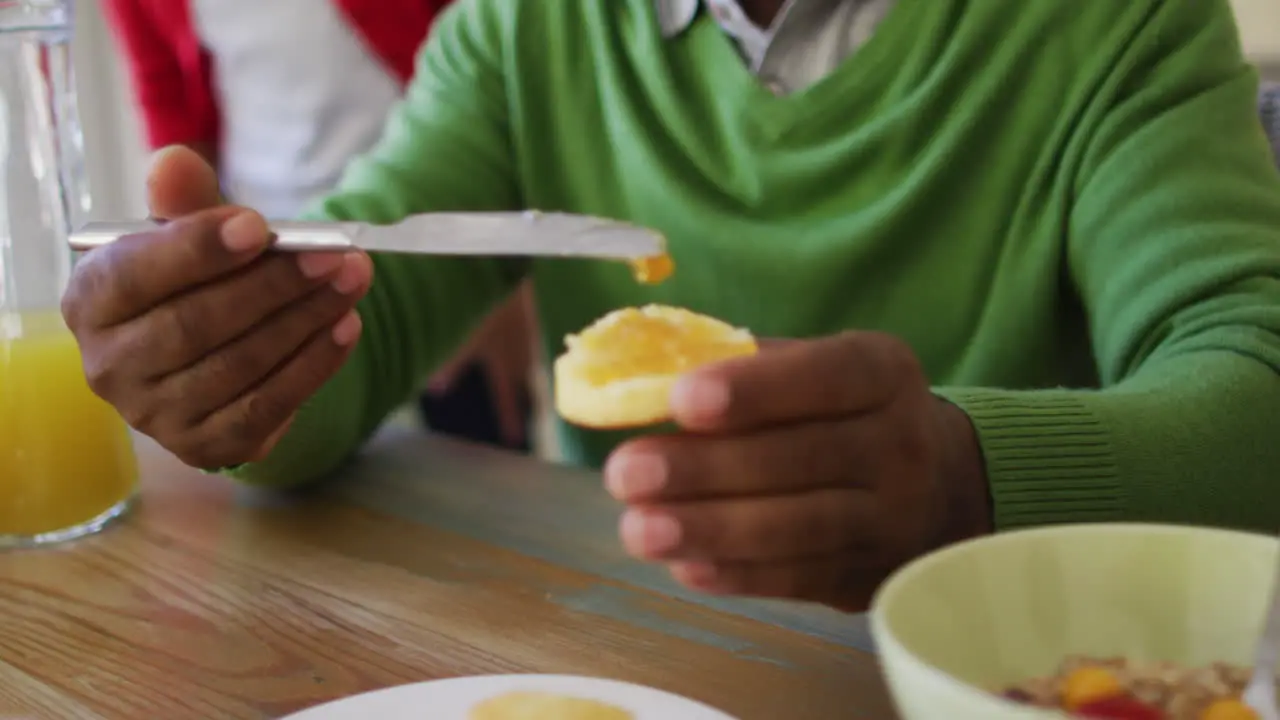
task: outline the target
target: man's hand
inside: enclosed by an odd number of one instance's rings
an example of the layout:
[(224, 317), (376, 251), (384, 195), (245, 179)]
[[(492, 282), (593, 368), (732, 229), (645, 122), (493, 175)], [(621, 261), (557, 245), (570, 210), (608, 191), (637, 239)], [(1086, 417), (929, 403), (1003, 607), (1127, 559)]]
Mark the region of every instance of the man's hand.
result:
[(630, 506), (621, 520), (622, 541), (633, 556), (667, 563), (678, 582), (707, 592), (810, 599), (851, 611), (864, 610), (879, 583), (901, 564), (940, 545), (990, 531), (987, 491), (974, 431), (962, 411), (933, 395), (913, 353), (902, 341), (878, 333), (850, 333), (809, 341), (787, 341), (764, 347), (756, 357), (737, 359), (703, 368), (680, 380), (672, 394), (672, 411), (684, 434), (638, 438), (618, 448), (606, 463), (605, 476), (609, 492)]
[(427, 390), (434, 392), (447, 392), (455, 383), (459, 372), (472, 362), (478, 362), (483, 369), (494, 399), (494, 409), (502, 439), (509, 448), (523, 445), (529, 432), (529, 418), (525, 403), (531, 394), (530, 384), (533, 365), (535, 317), (531, 287), (526, 280), (506, 302), (493, 311), (464, 347), (431, 377)]
[(362, 253), (293, 255), (266, 251), (271, 240), (264, 220), (251, 210), (219, 205), (216, 177), (209, 165), (185, 147), (158, 153), (148, 181), (149, 199), (154, 217), (174, 219), (161, 229), (124, 238), (86, 254), (78, 263), (63, 301), (62, 312), (80, 347), (89, 385), (130, 423), (194, 467), (215, 468), (264, 458), (283, 434), (298, 407), (342, 365), (360, 335), (361, 323), (353, 308), (371, 283), (371, 262)]

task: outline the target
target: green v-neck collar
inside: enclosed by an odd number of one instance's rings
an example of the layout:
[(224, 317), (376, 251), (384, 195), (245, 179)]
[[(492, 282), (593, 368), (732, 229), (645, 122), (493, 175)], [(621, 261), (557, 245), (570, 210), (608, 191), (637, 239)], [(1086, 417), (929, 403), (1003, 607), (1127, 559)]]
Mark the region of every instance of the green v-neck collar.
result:
[[(788, 94), (777, 95), (747, 66), (734, 43), (708, 14), (700, 14), (683, 35), (666, 42), (689, 43), (687, 58), (698, 64), (700, 71), (713, 75), (713, 86), (723, 91), (723, 99), (741, 104), (739, 110), (769, 139), (779, 139), (801, 122), (820, 120), (832, 111), (847, 111), (852, 107), (873, 110), (871, 100), (879, 96), (896, 75), (889, 67), (903, 58), (921, 37), (914, 32), (924, 5), (948, 0), (900, 0), (889, 11), (867, 42), (839, 63), (833, 71), (809, 86)], [(866, 98), (868, 102), (859, 103), (858, 98)]]

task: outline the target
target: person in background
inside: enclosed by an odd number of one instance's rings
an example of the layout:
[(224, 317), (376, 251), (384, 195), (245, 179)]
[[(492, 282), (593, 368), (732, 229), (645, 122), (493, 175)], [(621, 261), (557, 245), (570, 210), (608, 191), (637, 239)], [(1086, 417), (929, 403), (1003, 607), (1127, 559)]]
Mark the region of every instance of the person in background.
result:
[[(135, 426), (186, 461), (261, 486), (309, 483), (353, 454), (403, 394), (458, 346), (471, 324), (526, 277), (533, 277), (544, 337), (558, 340), (617, 308), (657, 301), (707, 313), (776, 341), (754, 356), (699, 368), (678, 380), (669, 399), (675, 426), (612, 434), (562, 426), (566, 456), (603, 471), (606, 488), (625, 506), (619, 534), (633, 556), (665, 565), (679, 582), (709, 593), (801, 598), (851, 610), (863, 608), (888, 573), (931, 549), (988, 532), (1061, 522), (1163, 521), (1275, 531), (1280, 499), (1280, 177), (1258, 117), (1258, 72), (1244, 61), (1229, 0), (1044, 1), (987, 0), (460, 0), (441, 15), (402, 105), (379, 142), (308, 217), (389, 222), (413, 210), (551, 209), (615, 217), (664, 231), (677, 271), (662, 286), (639, 286), (620, 263), (349, 254), (288, 257), (271, 252), (260, 213), (219, 203), (211, 169), (181, 148), (161, 156), (151, 175), (153, 209), (174, 222), (85, 254), (62, 305), (93, 388)], [(236, 292), (252, 298), (237, 315), (227, 310)]]
[[(337, 184), (350, 159), (371, 149), (414, 71), (414, 58), (445, 0), (105, 0), (106, 15), (124, 53), (150, 148), (190, 146), (217, 169), (225, 198), (260, 210), (266, 217), (290, 219)], [(527, 382), (532, 359), (531, 294), (521, 288), (483, 323), (466, 346), (432, 377), (418, 404), (424, 420), (433, 430), (515, 449), (529, 450), (530, 393)]]

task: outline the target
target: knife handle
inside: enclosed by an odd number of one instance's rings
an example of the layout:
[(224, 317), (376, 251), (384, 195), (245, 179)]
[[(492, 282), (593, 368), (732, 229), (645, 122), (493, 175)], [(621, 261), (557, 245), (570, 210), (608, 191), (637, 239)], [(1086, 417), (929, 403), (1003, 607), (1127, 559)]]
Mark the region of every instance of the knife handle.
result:
[[(359, 231), (358, 223), (294, 222), (270, 222), (269, 227), (275, 237), (273, 249), (286, 252), (337, 252), (349, 250), (357, 246), (355, 241)], [(74, 251), (87, 251), (110, 244), (123, 237), (152, 231), (162, 227), (161, 223), (150, 221), (131, 222), (90, 222), (69, 235), (68, 244)]]

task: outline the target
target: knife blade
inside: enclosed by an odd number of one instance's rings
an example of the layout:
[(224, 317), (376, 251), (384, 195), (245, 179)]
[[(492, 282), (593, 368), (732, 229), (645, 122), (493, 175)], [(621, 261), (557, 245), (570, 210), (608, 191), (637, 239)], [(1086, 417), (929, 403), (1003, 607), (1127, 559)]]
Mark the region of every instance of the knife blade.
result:
[[(379, 225), (356, 222), (268, 222), (269, 227), (275, 236), (274, 249), (287, 252), (334, 252), (359, 248), (371, 252), (466, 256), (549, 256), (636, 260), (664, 255), (666, 238), (657, 231), (623, 222), (591, 216), (527, 211), (487, 213), (429, 213), (410, 216), (395, 224)], [(112, 243), (121, 237), (156, 229), (161, 225), (150, 221), (133, 222), (90, 222), (70, 234), (69, 243), (73, 250), (86, 251)]]

